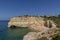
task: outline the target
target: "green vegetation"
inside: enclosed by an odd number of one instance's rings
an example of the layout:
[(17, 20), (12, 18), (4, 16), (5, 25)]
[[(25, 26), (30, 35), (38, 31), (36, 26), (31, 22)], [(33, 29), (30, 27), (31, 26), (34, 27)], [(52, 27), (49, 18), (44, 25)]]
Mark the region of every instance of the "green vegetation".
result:
[(52, 16), (46, 17), (48, 16), (43, 16), (44, 18), (52, 20), (56, 23), (57, 27), (60, 27), (60, 15), (56, 16)]
[(60, 36), (58, 35), (52, 38), (54, 39), (51, 40), (60, 40)]

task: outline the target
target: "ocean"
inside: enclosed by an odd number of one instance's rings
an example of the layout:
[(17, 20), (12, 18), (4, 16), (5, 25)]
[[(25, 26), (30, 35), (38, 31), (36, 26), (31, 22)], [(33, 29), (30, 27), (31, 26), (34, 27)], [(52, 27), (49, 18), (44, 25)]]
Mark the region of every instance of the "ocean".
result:
[(8, 32), (8, 26), (7, 28), (8, 21), (6, 20), (1, 21), (0, 19), (0, 40), (7, 40), (8, 34), (7, 36)]
[(0, 40), (23, 40), (24, 35), (28, 34), (27, 33), (32, 31), (32, 30), (25, 28), (20, 28), (12, 29), (8, 29), (8, 27), (7, 26), (9, 21), (5, 20), (1, 21), (0, 22)]

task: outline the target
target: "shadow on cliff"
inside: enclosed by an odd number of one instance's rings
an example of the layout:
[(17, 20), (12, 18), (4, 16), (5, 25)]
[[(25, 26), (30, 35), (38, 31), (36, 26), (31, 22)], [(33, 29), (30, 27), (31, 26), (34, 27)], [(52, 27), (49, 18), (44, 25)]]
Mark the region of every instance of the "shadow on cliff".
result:
[(29, 29), (26, 27), (18, 27), (14, 25), (11, 25), (9, 29)]

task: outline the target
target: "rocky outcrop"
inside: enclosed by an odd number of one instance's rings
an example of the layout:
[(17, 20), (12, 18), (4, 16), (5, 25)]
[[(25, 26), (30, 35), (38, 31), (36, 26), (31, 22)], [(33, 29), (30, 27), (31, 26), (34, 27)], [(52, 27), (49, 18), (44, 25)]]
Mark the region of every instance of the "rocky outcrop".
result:
[[(18, 27), (26, 27), (32, 29), (33, 29), (37, 32), (31, 32), (24, 36), (23, 40), (37, 40), (42, 37), (46, 37), (50, 39), (48, 40), (52, 39), (49, 37), (57, 33), (54, 32), (57, 30), (56, 25), (52, 20), (49, 20), (42, 17), (29, 16), (21, 16), (19, 17), (15, 17), (11, 18), (11, 19), (8, 24), (8, 28), (10, 28), (15, 27), (13, 28)], [(53, 31), (52, 32), (52, 30), (53, 30)], [(42, 34), (44, 35), (41, 35)]]
[[(52, 26), (56, 27), (56, 25), (54, 24), (55, 23), (49, 20), (44, 19), (46, 18), (38, 17), (30, 16), (24, 17), (26, 16), (21, 16), (19, 17), (15, 17), (11, 18), (11, 19), (8, 24), (8, 28), (15, 27), (25, 27), (39, 31), (42, 31), (42, 28), (44, 31), (46, 26), (47, 27), (52, 27)], [(47, 29), (49, 28), (46, 28)]]
[(31, 17), (27, 16), (29, 17), (22, 16), (20, 17), (15, 17), (11, 18), (10, 22), (8, 23), (8, 27), (11, 27), (11, 25), (14, 25), (18, 27), (28, 27), (33, 24), (37, 24), (37, 23), (41, 25), (39, 26), (44, 26), (45, 20), (44, 22), (44, 18), (38, 17)]
[(39, 40), (44, 37), (45, 37), (49, 40), (52, 40), (52, 37), (58, 33), (57, 28), (55, 29), (51, 29), (41, 32), (30, 32), (25, 35), (23, 39), (24, 40)]

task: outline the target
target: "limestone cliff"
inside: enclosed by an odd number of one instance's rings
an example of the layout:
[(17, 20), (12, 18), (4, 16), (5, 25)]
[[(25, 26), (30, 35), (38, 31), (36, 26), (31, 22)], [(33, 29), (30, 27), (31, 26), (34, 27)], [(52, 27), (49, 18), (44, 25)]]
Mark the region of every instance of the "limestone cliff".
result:
[[(9, 28), (13, 26), (20, 27), (27, 27), (31, 29), (37, 30), (38, 31), (42, 31), (42, 29), (46, 29), (44, 27), (52, 27), (54, 24), (56, 26), (54, 23), (49, 20), (45, 20), (45, 18), (40, 17), (30, 16), (24, 17), (26, 16), (22, 16), (18, 17), (15, 17), (11, 18), (11, 19), (8, 24), (8, 26)], [(49, 22), (50, 22), (50, 23), (49, 24)], [(52, 24), (53, 24), (53, 25), (52, 26)], [(47, 28), (47, 29), (48, 29), (49, 28)]]
[[(41, 24), (45, 22), (43, 21), (44, 19), (40, 17), (29, 17), (29, 16), (27, 17), (22, 16), (22, 17), (14, 17), (10, 20), (10, 22), (8, 23), (8, 27), (10, 27), (11, 25), (19, 26), (19, 27), (28, 27), (30, 24), (34, 24), (34, 23), (36, 24), (36, 23), (39, 23), (39, 21), (41, 26), (44, 26), (44, 24)], [(41, 23), (41, 22), (43, 22)]]
[[(11, 18), (11, 19), (8, 24), (8, 28), (17, 27), (24, 27), (25, 28), (26, 27), (32, 29), (33, 29), (37, 32), (31, 32), (26, 35), (25, 35), (23, 40), (36, 40), (42, 37), (41, 36), (42, 33), (44, 33), (44, 35), (42, 35), (43, 38), (45, 36), (46, 37), (50, 40), (52, 38), (49, 38), (51, 36), (55, 34), (55, 30), (57, 30), (56, 25), (52, 20), (49, 20), (42, 17), (30, 16), (17, 16), (19, 17), (15, 17)], [(40, 35), (40, 36), (39, 37), (39, 35)]]

